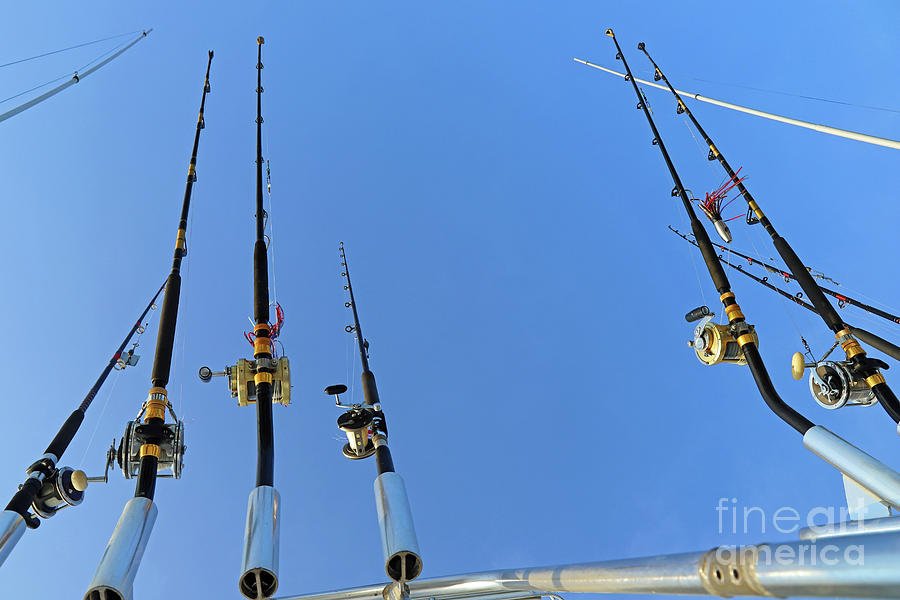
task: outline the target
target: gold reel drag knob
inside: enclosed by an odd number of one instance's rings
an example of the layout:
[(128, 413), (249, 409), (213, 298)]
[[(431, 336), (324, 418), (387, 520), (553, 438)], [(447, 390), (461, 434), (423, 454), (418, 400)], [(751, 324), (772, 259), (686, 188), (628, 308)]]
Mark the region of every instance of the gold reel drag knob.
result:
[(794, 379), (799, 381), (803, 378), (805, 363), (804, 354), (797, 352), (793, 354), (791, 361), (791, 374)]

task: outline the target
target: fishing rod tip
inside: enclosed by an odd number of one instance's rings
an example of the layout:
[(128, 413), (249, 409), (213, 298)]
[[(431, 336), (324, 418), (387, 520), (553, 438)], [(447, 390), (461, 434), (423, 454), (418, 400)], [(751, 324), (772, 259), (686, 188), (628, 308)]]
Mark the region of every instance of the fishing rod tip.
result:
[(264, 44), (264, 40), (263, 36), (259, 36), (257, 39), (258, 45), (260, 45)]
[(613, 31), (611, 28), (607, 28), (605, 32), (605, 35), (610, 37), (615, 38), (615, 36)]
[(637, 49), (643, 51), (645, 50), (645, 43), (643, 42), (639, 42)]

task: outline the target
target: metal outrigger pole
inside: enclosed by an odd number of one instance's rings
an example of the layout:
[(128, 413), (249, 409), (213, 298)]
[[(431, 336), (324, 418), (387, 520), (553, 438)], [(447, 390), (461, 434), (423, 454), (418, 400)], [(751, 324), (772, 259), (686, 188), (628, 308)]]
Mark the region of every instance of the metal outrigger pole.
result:
[(410, 507), (403, 479), (395, 470), (388, 444), (388, 432), (377, 389), (375, 377), (369, 366), (368, 341), (363, 337), (344, 246), (341, 241), (340, 248), (342, 275), (346, 280), (345, 290), (349, 292), (350, 300), (344, 305), (352, 310), (354, 324), (344, 328), (349, 333), (353, 333), (357, 340), (362, 369), (361, 377), (364, 399), (364, 404), (345, 405), (340, 402), (340, 394), (347, 390), (346, 385), (331, 385), (324, 392), (334, 396), (338, 407), (349, 409), (338, 418), (338, 427), (346, 433), (348, 440), (343, 449), (344, 456), (351, 460), (363, 459), (374, 455), (378, 474), (375, 480), (375, 496), (386, 574), (396, 584), (391, 593), (394, 598), (406, 597), (408, 593), (406, 582), (416, 579), (423, 569)]
[(147, 36), (153, 28), (142, 31), (141, 35), (97, 64), (86, 70), (80, 73), (76, 73), (67, 81), (37, 97), (27, 101), (20, 105), (1, 114), (0, 115), (0, 122), (4, 121), (38, 104), (62, 91), (67, 88), (78, 83), (83, 79), (107, 64), (122, 54)]
[(865, 384), (900, 429), (900, 402), (885, 380), (879, 369), (888, 367), (884, 362), (869, 357), (844, 322), (788, 242), (776, 230), (725, 158), (655, 62), (646, 50), (645, 44), (641, 42), (637, 48), (643, 51), (655, 68), (655, 79), (664, 81), (678, 103), (678, 113), (685, 112), (709, 148), (708, 160), (717, 160), (736, 186), (759, 222), (771, 237), (774, 246), (791, 273), (827, 326), (831, 329), (846, 355), (843, 368), (848, 377)]
[[(186, 232), (193, 184), (196, 180), (196, 164), (201, 129), (205, 127), (205, 99), (210, 90), (209, 77), (213, 54), (210, 50), (178, 228), (171, 271), (167, 279), (165, 295), (163, 300), (151, 379), (152, 386), (137, 418), (126, 426), (119, 453), (119, 463), (126, 478), (137, 478), (134, 497), (127, 502), (83, 600), (120, 600), (131, 598), (133, 583), (159, 511), (153, 501), (159, 471), (170, 471), (169, 477), (180, 478), (185, 447), (183, 423), (175, 417), (166, 389), (169, 380), (176, 329), (181, 285), (180, 269), (183, 257), (187, 255)], [(175, 423), (166, 423), (166, 410), (173, 416)]]
[[(154, 295), (106, 365), (78, 408), (70, 414), (53, 439), (42, 457), (26, 470), (29, 476), (0, 515), (0, 565), (2, 565), (24, 533), (26, 526), (33, 529), (41, 525), (38, 516), (49, 519), (64, 507), (81, 505), (89, 480), (83, 471), (57, 465), (83, 422), (86, 412), (110, 373), (119, 363), (125, 348), (137, 331), (141, 329), (143, 320), (151, 309), (155, 307), (156, 300), (165, 287), (165, 282)], [(37, 516), (31, 514), (28, 510), (34, 510)], [(123, 367), (130, 363), (122, 362)]]
[(222, 372), (213, 373), (208, 367), (201, 367), (199, 374), (201, 380), (208, 383), (214, 375), (227, 377), (231, 396), (238, 399), (239, 407), (256, 403), (258, 448), (256, 486), (249, 497), (241, 571), (238, 582), (240, 593), (252, 600), (263, 600), (274, 594), (278, 587), (280, 513), (280, 497), (274, 486), (274, 450), (273, 403), (280, 403), (286, 406), (290, 403), (290, 378), (289, 361), (285, 356), (275, 359), (273, 340), (277, 335), (281, 324), (270, 325), (267, 243), (265, 229), (268, 216), (263, 205), (263, 175), (261, 95), (264, 91), (261, 82), (262, 63), (261, 54), (264, 38), (258, 36), (256, 146), (256, 236), (253, 252), (253, 286), (254, 332), (248, 337), (253, 343), (253, 360), (242, 359)]

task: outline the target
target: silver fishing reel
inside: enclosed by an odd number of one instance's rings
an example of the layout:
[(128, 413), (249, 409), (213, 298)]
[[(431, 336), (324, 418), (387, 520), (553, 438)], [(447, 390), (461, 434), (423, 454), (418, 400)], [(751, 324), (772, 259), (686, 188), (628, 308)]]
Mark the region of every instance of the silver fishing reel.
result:
[(259, 361), (265, 360), (269, 361), (269, 368), (273, 370), (272, 375), (272, 402), (288, 406), (290, 402), (290, 392), (291, 386), (289, 361), (285, 355), (277, 359), (259, 359), (251, 361), (244, 359), (239, 359), (235, 365), (227, 367), (223, 372), (212, 372), (210, 368), (205, 366), (200, 368), (198, 375), (202, 382), (209, 382), (212, 377), (227, 377), (228, 384), (232, 399), (236, 397), (239, 406), (246, 406), (256, 402), (256, 387), (254, 378), (256, 373)]
[[(694, 327), (693, 339), (688, 341), (687, 345), (695, 351), (698, 358), (704, 365), (713, 365), (721, 363), (744, 365), (748, 364), (739, 344), (730, 331), (730, 326), (713, 323), (712, 319), (716, 316), (705, 305), (691, 311), (684, 316), (688, 322), (701, 321)], [(758, 336), (751, 326), (750, 334), (754, 342), (758, 345)]]
[(337, 419), (338, 428), (345, 433), (349, 442), (343, 446), (342, 452), (345, 457), (352, 460), (364, 459), (375, 453), (374, 435), (381, 427), (383, 420), (379, 404), (371, 405), (359, 404), (347, 405), (340, 403), (340, 395), (348, 390), (343, 383), (326, 387), (325, 393), (335, 397), (335, 403), (336, 407), (349, 409)]
[(84, 496), (84, 492), (88, 486), (88, 479), (83, 471), (75, 470), (70, 467), (60, 467), (42, 482), (42, 486), (31, 506), (35, 513), (42, 518), (47, 519), (53, 516), (60, 510), (69, 506), (76, 506), (82, 503)]
[(824, 408), (832, 410), (847, 406), (870, 406), (876, 403), (877, 399), (864, 380), (854, 375), (846, 361), (829, 361), (824, 359), (814, 363), (806, 363), (802, 354), (798, 352), (792, 356), (792, 376), (797, 380), (801, 379), (805, 370), (810, 368), (809, 383), (810, 392), (817, 403)]
[(184, 428), (184, 423), (178, 419), (168, 401), (166, 406), (174, 422), (159, 424), (142, 423), (141, 419), (146, 408), (141, 409), (135, 420), (129, 422), (116, 450), (114, 442), (107, 454), (107, 466), (103, 478), (91, 478), (98, 481), (106, 481), (109, 466), (115, 461), (122, 471), (125, 479), (137, 478), (141, 459), (140, 450), (145, 443), (154, 443), (160, 447), (157, 469), (157, 477), (180, 479), (183, 467), (183, 455), (186, 450)]

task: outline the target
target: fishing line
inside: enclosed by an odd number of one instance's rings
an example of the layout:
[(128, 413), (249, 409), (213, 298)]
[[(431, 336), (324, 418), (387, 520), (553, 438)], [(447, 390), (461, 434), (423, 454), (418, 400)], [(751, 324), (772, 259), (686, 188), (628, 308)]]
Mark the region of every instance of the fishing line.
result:
[[(810, 347), (791, 311), (791, 307), (787, 305), (787, 300), (783, 297), (779, 295), (783, 309), (788, 318), (792, 324), (797, 334), (806, 348)], [(761, 253), (759, 251), (753, 239), (757, 234), (752, 226), (744, 227), (745, 230), (749, 230), (747, 237), (758, 260), (762, 261)], [(813, 352), (810, 348), (809, 352)]]
[(116, 376), (113, 379), (112, 385), (107, 394), (99, 416), (93, 429), (87, 444), (81, 457), (78, 464), (83, 465), (88, 453), (92, 446), (93, 441), (102, 421), (103, 417), (106, 413), (107, 408), (122, 373), (122, 370), (117, 370)]
[[(0, 100), (0, 104), (4, 103), (57, 82), (72, 77), (71, 71), (61, 76), (36, 86), (24, 91)], [(91, 65), (109, 55), (114, 53), (127, 44), (123, 43), (109, 51), (105, 52), (101, 55), (75, 71), (76, 72), (83, 71)]]
[(140, 32), (142, 30), (134, 30), (128, 32), (103, 38), (88, 42), (78, 44), (64, 48), (36, 55), (26, 58), (15, 60), (11, 62), (0, 64), (0, 68), (2, 68), (26, 62), (40, 58), (60, 53), (79, 48), (126, 36), (129, 36)]
[(1, 100), (0, 99), (0, 104), (1, 104), (29, 93), (50, 85), (57, 82), (71, 77), (71, 73), (66, 73), (66, 74), (19, 93)]
[(128, 44), (130, 42), (125, 42), (103, 53), (96, 58), (87, 63), (76, 71), (83, 71), (96, 62), (98, 62), (104, 58), (116, 52), (120, 49)]
[[(181, 375), (179, 385), (179, 398), (178, 413), (183, 422), (185, 418), (184, 407), (184, 396), (183, 391), (185, 367), (185, 354), (187, 331), (183, 325), (180, 331), (181, 339), (181, 349), (179, 358), (181, 363)], [(191, 267), (192, 261), (189, 256), (186, 256), (187, 262), (182, 296), (183, 300), (184, 311), (187, 312), (191, 296), (189, 292), (191, 277)], [(195, 209), (190, 214), (188, 218), (189, 224), (187, 235), (187, 249), (189, 252), (192, 247), (193, 219), (197, 209), (195, 201)]]
[[(682, 121), (685, 126), (688, 130), (695, 142), (702, 155), (704, 150), (689, 124), (686, 116), (682, 115)], [(711, 173), (715, 174), (715, 169), (709, 161), (705, 161), (707, 166)]]
[(724, 82), (693, 77), (689, 77), (696, 81), (747, 89), (767, 93), (823, 102), (860, 108), (895, 113), (900, 113), (900, 110), (890, 108), (861, 104), (818, 97), (757, 87), (741, 84)]

